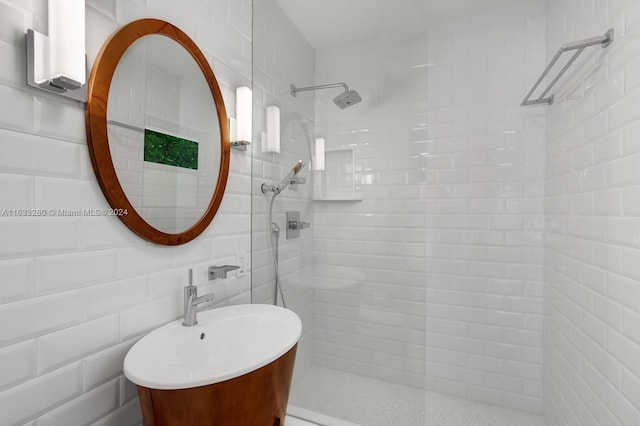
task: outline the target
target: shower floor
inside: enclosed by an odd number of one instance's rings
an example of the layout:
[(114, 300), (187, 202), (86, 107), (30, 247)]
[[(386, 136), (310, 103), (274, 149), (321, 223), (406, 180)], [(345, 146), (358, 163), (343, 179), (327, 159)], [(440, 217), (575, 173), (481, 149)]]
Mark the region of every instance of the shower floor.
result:
[(508, 409), (431, 392), (427, 392), (414, 388), (385, 382), (319, 366), (314, 366), (297, 382), (290, 396), (290, 404), (311, 411), (325, 414), (363, 426), (538, 426), (547, 426), (542, 417), (531, 413)]

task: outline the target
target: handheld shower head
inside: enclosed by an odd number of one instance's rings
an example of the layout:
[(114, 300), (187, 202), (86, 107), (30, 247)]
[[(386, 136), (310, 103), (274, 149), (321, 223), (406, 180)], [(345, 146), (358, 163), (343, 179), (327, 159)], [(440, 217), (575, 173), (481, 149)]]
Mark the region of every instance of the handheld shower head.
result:
[(305, 164), (302, 160), (299, 160), (291, 170), (277, 186), (264, 183), (261, 186), (261, 191), (264, 193), (269, 192), (273, 192), (278, 195), (281, 192), (290, 184), (292, 179), (298, 174)]
[(286, 188), (290, 183), (293, 178), (297, 175), (304, 166), (306, 164), (301, 160), (299, 160), (296, 164), (280, 183), (277, 188), (278, 188), (280, 192)]

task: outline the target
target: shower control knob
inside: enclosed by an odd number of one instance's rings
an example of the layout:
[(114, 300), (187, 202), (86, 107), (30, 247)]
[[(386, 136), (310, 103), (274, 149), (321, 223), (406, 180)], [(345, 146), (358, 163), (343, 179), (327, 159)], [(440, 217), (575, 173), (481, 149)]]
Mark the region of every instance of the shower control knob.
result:
[(292, 220), (294, 221), (288, 221), (288, 229), (293, 230), (297, 230), (310, 228), (311, 224), (309, 222)]
[(300, 230), (310, 228), (311, 224), (309, 222), (301, 221), (300, 218), (300, 211), (292, 211), (290, 212), (286, 212), (286, 239), (299, 238)]

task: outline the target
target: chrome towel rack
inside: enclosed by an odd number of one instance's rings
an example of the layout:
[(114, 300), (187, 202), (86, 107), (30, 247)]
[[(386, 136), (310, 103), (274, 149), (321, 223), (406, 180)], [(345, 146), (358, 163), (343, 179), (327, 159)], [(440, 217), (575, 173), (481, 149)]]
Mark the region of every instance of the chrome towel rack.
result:
[[(604, 48), (608, 47), (612, 42), (614, 38), (614, 29), (610, 28), (603, 36), (591, 38), (566, 44), (561, 47), (527, 95), (521, 104), (523, 106), (539, 104), (545, 103), (551, 105), (554, 101), (554, 95), (547, 97), (546, 96), (562, 76), (586, 48), (592, 46), (600, 45)], [(576, 50), (569, 61), (565, 65), (537, 99), (530, 100), (530, 98), (564, 52)]]

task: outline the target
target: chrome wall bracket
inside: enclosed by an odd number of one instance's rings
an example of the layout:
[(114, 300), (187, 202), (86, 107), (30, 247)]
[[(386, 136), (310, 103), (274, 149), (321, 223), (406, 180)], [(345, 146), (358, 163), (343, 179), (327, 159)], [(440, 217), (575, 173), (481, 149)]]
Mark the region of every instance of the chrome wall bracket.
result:
[[(61, 77), (41, 83), (35, 82), (36, 66), (43, 66), (37, 64), (35, 59), (36, 55), (41, 56), (39, 52), (44, 49), (44, 45), (47, 41), (46, 36), (28, 28), (26, 36), (27, 58), (27, 84), (32, 87), (69, 98), (81, 102), (86, 102), (87, 99), (86, 86), (74, 80), (65, 77)], [(85, 63), (87, 61), (85, 55)]]
[(290, 180), (289, 187), (292, 190), (297, 191), (298, 187), (298, 185), (307, 183), (306, 182), (306, 178), (305, 177), (297, 176)]
[(248, 147), (250, 144), (250, 142), (246, 141), (232, 141), (231, 143), (230, 141), (231, 148), (235, 149), (239, 151), (247, 151)]
[(208, 277), (209, 281), (220, 278), (222, 279), (226, 279), (228, 273), (234, 270), (240, 269), (240, 266), (230, 265), (225, 265), (221, 266), (212, 266), (208, 268)]

